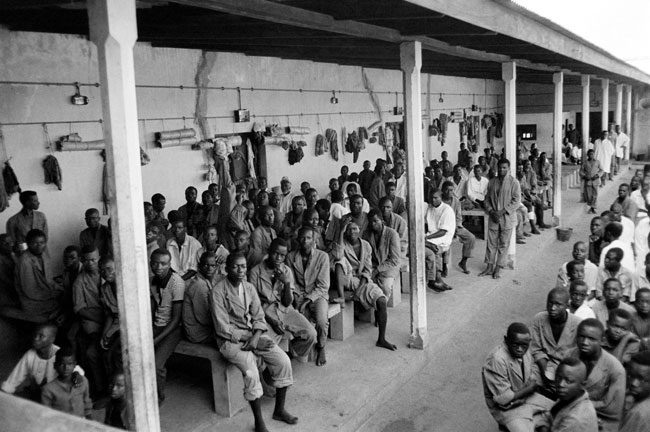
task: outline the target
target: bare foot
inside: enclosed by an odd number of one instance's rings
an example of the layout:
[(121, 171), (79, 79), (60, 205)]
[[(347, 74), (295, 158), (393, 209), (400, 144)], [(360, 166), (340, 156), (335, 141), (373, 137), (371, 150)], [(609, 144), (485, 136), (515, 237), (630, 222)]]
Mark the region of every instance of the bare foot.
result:
[(345, 300), (345, 298), (343, 297), (337, 297), (333, 299), (332, 298), (332, 303), (339, 304), (342, 310), (344, 308)]
[(493, 274), (493, 270), (492, 268), (488, 266), (485, 270), (478, 274), (479, 277), (486, 276)]
[(493, 276), (492, 274), (493, 279), (499, 279), (500, 277), (500, 267), (497, 266), (494, 271)]
[(259, 424), (256, 420), (255, 425), (255, 432), (269, 432), (264, 422), (259, 422)]
[(272, 417), (273, 419), (278, 421), (282, 421), (288, 424), (293, 425), (298, 423), (298, 417), (292, 415), (285, 410), (281, 411), (283, 412), (274, 412)]
[(385, 348), (392, 351), (396, 351), (397, 349), (396, 345), (392, 344), (386, 340), (385, 339), (383, 340), (379, 340), (376, 342), (376, 346), (379, 347)]
[(324, 366), (326, 363), (326, 356), (324, 347), (322, 348), (317, 348), (318, 352), (316, 362), (316, 366)]
[(466, 269), (466, 264), (462, 262), (461, 261), (458, 265), (461, 270), (464, 274), (470, 274), (470, 271)]

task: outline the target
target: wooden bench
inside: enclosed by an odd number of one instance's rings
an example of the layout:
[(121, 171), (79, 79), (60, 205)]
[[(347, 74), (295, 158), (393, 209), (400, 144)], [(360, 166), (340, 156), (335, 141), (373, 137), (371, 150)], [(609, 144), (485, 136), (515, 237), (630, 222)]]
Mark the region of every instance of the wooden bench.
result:
[(330, 322), (329, 329), (331, 339), (342, 341), (346, 339), (354, 334), (354, 310), (352, 302), (346, 302), (344, 309), (338, 304), (329, 304), (328, 309), (328, 318)]
[(225, 361), (216, 347), (211, 345), (195, 344), (185, 340), (181, 340), (175, 349), (175, 353), (209, 360), (211, 364), (212, 382), (214, 401), (214, 409), (217, 414), (227, 417), (232, 417), (238, 412), (245, 408), (248, 404), (243, 396), (243, 391), (244, 385), (241, 371), (231, 364)]
[(474, 209), (476, 210), (462, 210), (462, 213), (461, 211), (463, 217), (468, 216), (474, 216), (481, 217), (483, 218), (484, 226), (484, 240), (488, 241), (487, 240), (488, 234), (488, 215), (484, 211), (479, 209)]

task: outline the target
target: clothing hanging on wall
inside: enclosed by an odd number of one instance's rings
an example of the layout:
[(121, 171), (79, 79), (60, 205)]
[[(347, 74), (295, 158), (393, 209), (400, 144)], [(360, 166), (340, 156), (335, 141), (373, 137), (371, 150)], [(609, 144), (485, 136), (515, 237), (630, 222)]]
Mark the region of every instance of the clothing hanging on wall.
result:
[(3, 170), (2, 175), (4, 182), (4, 188), (9, 197), (15, 193), (20, 193), (21, 189), (16, 175), (13, 169), (8, 161), (7, 161)]
[(336, 161), (338, 161), (338, 155), (339, 151), (338, 144), (338, 138), (336, 130), (329, 128), (325, 132), (325, 138), (326, 142), (328, 142), (330, 150), (331, 157)]
[(62, 190), (62, 175), (58, 161), (53, 155), (48, 155), (44, 160), (42, 164), (44, 169), (45, 184), (54, 184), (57, 186), (58, 190)]

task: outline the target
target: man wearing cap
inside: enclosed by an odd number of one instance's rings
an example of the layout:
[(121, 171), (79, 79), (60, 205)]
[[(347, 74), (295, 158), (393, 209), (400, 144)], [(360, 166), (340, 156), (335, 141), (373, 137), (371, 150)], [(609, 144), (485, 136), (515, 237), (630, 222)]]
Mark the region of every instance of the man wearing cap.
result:
[(293, 198), (296, 194), (291, 191), (292, 184), (288, 177), (284, 176), (281, 181), (281, 185), (280, 204), (278, 209), (283, 216), (291, 211), (291, 206)]

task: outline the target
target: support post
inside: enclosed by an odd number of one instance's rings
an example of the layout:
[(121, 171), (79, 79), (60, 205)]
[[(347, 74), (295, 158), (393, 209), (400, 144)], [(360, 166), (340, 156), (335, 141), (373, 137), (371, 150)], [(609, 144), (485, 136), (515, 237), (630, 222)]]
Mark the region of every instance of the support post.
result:
[(616, 92), (617, 96), (616, 100), (615, 117), (615, 124), (622, 127), (622, 121), (623, 99), (623, 84), (616, 84)]
[[(516, 62), (502, 63), (502, 78), (505, 83), (505, 123), (504, 132), (505, 140), (506, 158), (510, 161), (511, 175), (516, 178), (516, 163), (517, 159), (516, 154), (516, 82)], [(514, 232), (511, 238), (508, 253), (507, 263), (508, 268), (514, 269), (516, 264), (516, 236)]]
[(582, 131), (583, 157), (583, 161), (586, 160), (586, 155), (588, 148), (590, 140), (590, 99), (590, 75), (584, 75), (581, 77), (582, 93)]
[(561, 155), (562, 149), (562, 135), (563, 113), (563, 72), (558, 72), (553, 74), (554, 92), (553, 133), (553, 141), (554, 145), (553, 158), (553, 206), (552, 210), (553, 224), (557, 226), (561, 225), (561, 210), (562, 193), (561, 189), (562, 173)]
[(409, 348), (424, 349), (428, 343), (427, 316), (426, 304), (425, 247), (424, 215), (423, 184), (421, 83), (420, 72), (422, 62), (421, 43), (417, 41), (400, 43), (400, 66), (403, 73), (404, 101), (405, 112), (404, 116), (406, 139), (407, 170), (406, 170), (408, 190), (407, 200), (408, 206), (410, 285), (410, 294), (411, 330), (408, 344)]
[(602, 93), (602, 112), (601, 131), (608, 131), (609, 129), (609, 79), (601, 79)]
[(120, 313), (120, 332), (122, 340), (122, 352), (125, 368), (129, 419), (135, 431), (156, 432), (160, 430), (157, 399), (152, 327), (150, 308), (144, 220), (142, 210), (143, 201), (133, 49), (137, 38), (137, 32), (135, 0), (90, 0), (88, 4), (90, 38), (97, 47), (100, 77), (108, 178), (118, 301)]
[(626, 85), (626, 116), (625, 129), (622, 128), (625, 132), (631, 139), (632, 127), (632, 85)]

